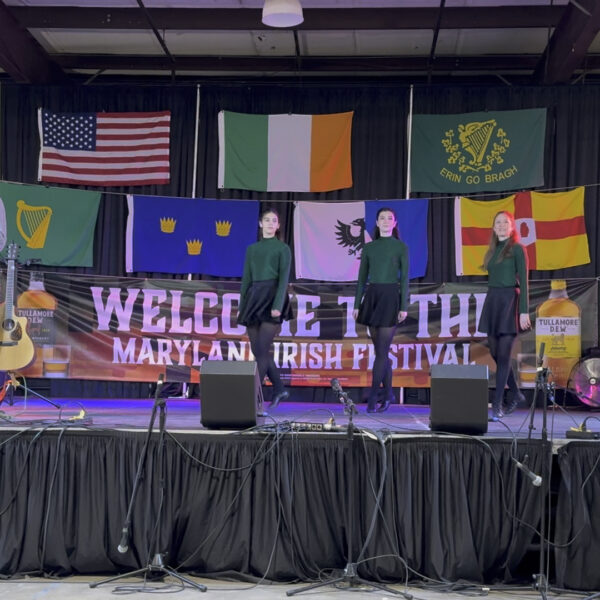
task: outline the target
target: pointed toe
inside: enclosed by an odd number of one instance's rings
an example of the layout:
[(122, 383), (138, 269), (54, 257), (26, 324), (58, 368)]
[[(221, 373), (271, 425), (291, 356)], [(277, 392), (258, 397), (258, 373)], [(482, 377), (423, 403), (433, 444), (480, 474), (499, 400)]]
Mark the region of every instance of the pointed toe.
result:
[(274, 396), (269, 406), (270, 410), (277, 408), (280, 402), (286, 400), (289, 396), (289, 392), (284, 390)]

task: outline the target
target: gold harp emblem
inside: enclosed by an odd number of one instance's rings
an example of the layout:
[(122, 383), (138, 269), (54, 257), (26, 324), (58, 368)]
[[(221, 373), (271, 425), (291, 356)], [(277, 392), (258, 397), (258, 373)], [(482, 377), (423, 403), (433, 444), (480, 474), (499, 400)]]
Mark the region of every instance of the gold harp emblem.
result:
[(22, 199), (17, 202), (16, 223), (18, 230), (27, 243), (27, 247), (35, 249), (43, 248), (45, 244), (47, 234), (52, 214), (52, 208), (45, 206), (31, 206), (26, 204)]
[(487, 151), (490, 140), (496, 124), (496, 120), (490, 120), (485, 122), (472, 122), (465, 125), (459, 125), (459, 139), (463, 147), (472, 157), (471, 164), (476, 167), (481, 167), (484, 158)]

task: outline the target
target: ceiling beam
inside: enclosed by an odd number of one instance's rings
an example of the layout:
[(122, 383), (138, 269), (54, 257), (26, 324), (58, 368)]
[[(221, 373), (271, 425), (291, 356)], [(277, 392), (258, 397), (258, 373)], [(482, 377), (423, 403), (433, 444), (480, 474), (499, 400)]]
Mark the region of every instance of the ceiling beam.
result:
[[(435, 29), (439, 8), (354, 8), (304, 9), (304, 23), (299, 26), (298, 30), (378, 30)], [(57, 7), (12, 6), (8, 9), (23, 27), (45, 29), (148, 29), (147, 21), (137, 8)], [(558, 24), (565, 9), (565, 5), (557, 6), (513, 6), (475, 7), (456, 7), (446, 8), (440, 24), (441, 29), (553, 27)], [(258, 30), (273, 29), (261, 24), (261, 9), (149, 8), (148, 12), (159, 29), (184, 30)]]
[[(64, 69), (87, 70), (134, 70), (138, 71), (167, 70), (174, 68), (179, 71), (286, 72), (304, 71), (316, 73), (321, 72), (404, 72), (427, 71), (429, 62), (429, 57), (386, 57), (368, 56), (342, 57), (320, 56), (249, 57), (237, 56), (175, 56), (175, 66), (168, 58), (161, 55), (147, 56), (57, 54), (52, 56)], [(437, 56), (433, 64), (433, 72), (471, 72), (480, 71), (527, 72), (530, 76), (537, 63), (539, 57), (532, 55), (513, 55), (497, 56), (462, 57), (450, 56)], [(595, 66), (600, 66), (600, 56), (596, 56), (594, 62)]]
[(585, 60), (587, 65), (586, 55), (591, 44), (600, 30), (600, 3), (595, 0), (577, 0), (577, 3), (569, 3), (561, 20), (557, 26), (536, 68), (533, 77), (536, 81), (546, 84), (566, 83), (570, 80), (575, 70), (579, 68)]
[(66, 81), (66, 74), (50, 58), (29, 32), (21, 27), (2, 0), (0, 0), (0, 67), (18, 83), (45, 83)]

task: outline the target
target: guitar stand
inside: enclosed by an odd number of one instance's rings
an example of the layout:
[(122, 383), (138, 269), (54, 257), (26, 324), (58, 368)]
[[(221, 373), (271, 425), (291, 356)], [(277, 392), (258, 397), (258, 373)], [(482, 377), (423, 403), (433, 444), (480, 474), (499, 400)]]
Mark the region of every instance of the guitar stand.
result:
[(7, 375), (9, 379), (6, 390), (7, 404), (11, 407), (14, 403), (14, 392), (18, 387), (22, 387), (26, 394), (30, 394), (46, 402), (56, 408), (61, 410), (62, 406), (28, 387), (23, 383), (18, 382), (14, 373), (9, 371)]

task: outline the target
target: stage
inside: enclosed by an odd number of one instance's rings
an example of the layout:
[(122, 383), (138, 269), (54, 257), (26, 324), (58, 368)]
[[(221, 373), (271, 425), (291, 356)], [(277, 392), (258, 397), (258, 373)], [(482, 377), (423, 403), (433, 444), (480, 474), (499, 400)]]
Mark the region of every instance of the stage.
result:
[[(600, 447), (597, 441), (567, 440), (566, 431), (588, 419), (588, 430), (600, 430), (595, 414), (580, 407), (548, 407), (545, 436), (542, 408), (535, 408), (533, 421), (526, 406), (499, 422), (488, 424), (488, 432), (478, 436), (430, 431), (429, 406), (393, 404), (386, 413), (367, 414), (363, 403), (353, 417), (353, 436), (348, 435), (348, 409), (340, 403), (286, 402), (267, 412), (254, 429), (232, 431), (202, 428), (200, 403), (197, 399), (164, 398), (165, 436), (159, 436), (160, 409), (156, 410), (153, 435), (146, 435), (156, 405), (153, 399), (50, 399), (61, 408), (34, 397), (15, 396), (13, 405), (2, 404), (0, 439), (0, 572), (4, 575), (112, 575), (145, 566), (157, 551), (166, 553), (169, 566), (193, 575), (283, 582), (312, 581), (356, 561), (359, 575), (373, 581), (401, 583), (427, 577), (437, 580), (488, 583), (528, 583), (539, 572), (539, 531), (543, 521), (548, 561), (542, 570), (557, 587), (585, 590), (600, 589), (596, 558), (600, 549)], [(144, 460), (133, 508), (126, 553), (118, 551), (141, 456)]]

